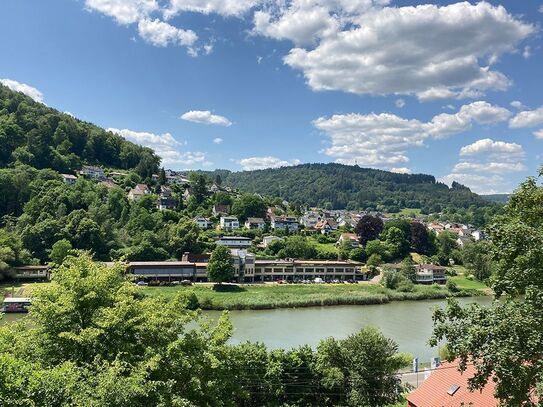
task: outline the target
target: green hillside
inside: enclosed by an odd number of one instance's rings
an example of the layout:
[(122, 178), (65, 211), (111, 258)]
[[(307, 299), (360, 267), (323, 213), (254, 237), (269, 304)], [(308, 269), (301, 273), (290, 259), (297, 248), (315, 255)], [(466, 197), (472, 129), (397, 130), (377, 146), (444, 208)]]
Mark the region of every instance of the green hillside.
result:
[(94, 125), (77, 119), (68, 114), (60, 112), (41, 103), (36, 102), (28, 96), (0, 85), (0, 167), (12, 166), (16, 164), (26, 164), (39, 169), (49, 168), (62, 172), (72, 172), (80, 168), (82, 164), (98, 164), (109, 167), (128, 169), (135, 168), (143, 177), (157, 171), (160, 159), (152, 150), (132, 143), (119, 136)]
[(329, 164), (309, 164), (271, 169), (237, 172), (218, 170), (209, 174), (213, 177), (220, 175), (225, 185), (237, 188), (243, 191), (272, 196), (279, 196), (293, 203), (338, 209), (343, 208), (356, 209), (360, 208), (393, 211), (398, 211), (404, 208), (419, 208), (424, 212), (438, 212), (445, 208), (462, 208), (487, 206), (491, 204), (461, 184), (453, 183), (452, 188), (436, 181), (435, 176), (420, 174), (400, 174), (379, 170), (331, 163)]

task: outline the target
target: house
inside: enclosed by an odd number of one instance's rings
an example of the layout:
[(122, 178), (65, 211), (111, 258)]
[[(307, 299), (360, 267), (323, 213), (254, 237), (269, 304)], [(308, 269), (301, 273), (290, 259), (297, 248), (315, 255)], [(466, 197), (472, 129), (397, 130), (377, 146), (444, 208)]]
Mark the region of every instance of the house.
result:
[(327, 234), (333, 232), (331, 231), (337, 230), (338, 226), (336, 221), (332, 219), (325, 219), (320, 221), (315, 225), (315, 229), (319, 231), (323, 234)]
[(207, 218), (206, 218), (202, 216), (198, 216), (194, 218), (194, 222), (202, 229), (209, 229), (213, 227), (213, 222)]
[(75, 175), (69, 174), (61, 174), (62, 177), (65, 184), (72, 185), (77, 181), (77, 177)]
[(109, 189), (116, 187), (117, 185), (114, 181), (108, 178), (109, 179), (103, 180), (105, 181), (100, 181), (99, 184)]
[(356, 248), (360, 247), (359, 238), (356, 234), (352, 233), (342, 233), (335, 245), (339, 247), (344, 242), (348, 242), (352, 248)]
[(484, 232), (479, 230), (475, 230), (471, 232), (471, 235), (472, 237), (475, 241), (484, 240), (486, 237)]
[(381, 270), (385, 271), (389, 271), (400, 272), (402, 268), (402, 264), (398, 263), (385, 263), (380, 266)]
[(480, 390), (470, 391), (468, 387), (468, 380), (473, 377), (475, 373), (475, 369), (472, 363), (468, 363), (465, 372), (458, 371), (459, 361), (444, 363), (432, 371), (426, 380), (415, 390), (407, 396), (407, 407), (457, 407), (461, 406), (486, 407), (497, 407), (500, 402), (494, 397), (495, 387), (495, 383), (491, 380)]
[(427, 227), (429, 230), (434, 232), (437, 234), (438, 234), (444, 230), (445, 230), (445, 226), (439, 223), (429, 223)]
[(95, 166), (83, 166), (80, 172), (81, 175), (94, 180), (101, 181), (101, 180), (105, 180), (106, 178), (104, 171), (101, 167)]
[(221, 216), (220, 219), (220, 228), (224, 230), (228, 230), (239, 229), (240, 226), (238, 218), (233, 216)]
[(213, 215), (216, 216), (228, 215), (230, 212), (230, 205), (222, 204), (215, 204), (213, 207)]
[(193, 192), (192, 187), (188, 186), (184, 191), (183, 193), (183, 197), (184, 199), (188, 199), (193, 196)]
[(263, 239), (262, 245), (264, 248), (268, 247), (268, 245), (274, 241), (281, 240), (283, 240), (283, 238), (275, 236), (264, 236)]
[(300, 224), (304, 226), (306, 228), (314, 228), (317, 223), (321, 220), (321, 216), (318, 212), (310, 211), (311, 212), (306, 212), (300, 219)]
[(216, 242), (217, 245), (225, 246), (231, 248), (249, 248), (252, 244), (252, 239), (247, 237), (237, 236), (224, 236), (219, 238)]
[(446, 282), (446, 277), (445, 273), (446, 271), (446, 267), (429, 264), (421, 264), (415, 266), (416, 274), (416, 278), (415, 282), (421, 284), (429, 284), (438, 283), (442, 284)]
[(248, 229), (261, 229), (261, 230), (265, 228), (266, 224), (263, 218), (257, 218), (251, 217), (247, 219), (245, 223), (245, 227)]
[(48, 266), (44, 265), (26, 265), (28, 266), (14, 267), (14, 276), (16, 280), (35, 280), (44, 281), (49, 280), (50, 276), (50, 271)]
[(275, 230), (287, 230), (291, 232), (294, 232), (298, 230), (299, 226), (298, 220), (295, 217), (286, 215), (278, 216), (274, 215), (270, 215), (271, 228)]
[(163, 210), (168, 209), (172, 210), (176, 209), (177, 205), (177, 203), (172, 194), (172, 190), (169, 187), (162, 185), (158, 200), (157, 207), (159, 210)]
[(150, 191), (147, 186), (148, 185), (142, 184), (138, 184), (128, 192), (128, 199), (133, 200), (138, 200), (145, 195), (150, 193)]

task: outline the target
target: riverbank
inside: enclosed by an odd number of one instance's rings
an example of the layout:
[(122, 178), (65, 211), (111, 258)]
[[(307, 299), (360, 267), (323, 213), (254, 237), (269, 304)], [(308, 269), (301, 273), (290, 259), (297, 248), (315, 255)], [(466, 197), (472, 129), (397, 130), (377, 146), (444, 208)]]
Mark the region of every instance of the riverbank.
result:
[(379, 285), (361, 284), (325, 284), (291, 285), (262, 284), (256, 285), (223, 286), (221, 290), (214, 290), (212, 284), (199, 284), (188, 287), (180, 286), (172, 287), (140, 287), (144, 295), (172, 298), (181, 292), (189, 294), (193, 292), (198, 302), (194, 306), (206, 310), (251, 310), (321, 306), (385, 304), (394, 301), (442, 299), (452, 296), (465, 297), (486, 295), (482, 290), (474, 289), (461, 289), (457, 292), (452, 293), (444, 286), (415, 286), (412, 292), (402, 292), (385, 288)]

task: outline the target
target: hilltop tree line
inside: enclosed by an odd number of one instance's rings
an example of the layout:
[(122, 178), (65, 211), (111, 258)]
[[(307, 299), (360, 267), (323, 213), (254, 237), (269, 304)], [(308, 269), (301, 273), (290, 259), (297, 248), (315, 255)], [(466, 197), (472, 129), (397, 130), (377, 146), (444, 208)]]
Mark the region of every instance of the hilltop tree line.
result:
[(304, 164), (296, 166), (251, 171), (235, 172), (220, 170), (210, 173), (213, 177), (219, 174), (224, 184), (249, 192), (281, 197), (295, 204), (321, 207), (328, 209), (362, 209), (389, 212), (397, 212), (404, 208), (412, 208), (421, 209), (423, 213), (433, 213), (440, 212), (447, 208), (484, 208), (494, 206), (461, 184), (454, 182), (451, 188), (444, 184), (436, 181), (433, 176), (421, 174), (399, 174), (385, 171), (338, 164)]
[(160, 159), (151, 149), (139, 146), (126, 140), (120, 136), (89, 123), (79, 120), (68, 114), (60, 112), (35, 101), (19, 92), (15, 92), (0, 84), (0, 167), (5, 167), (20, 163), (40, 169), (49, 168), (62, 172), (72, 172), (81, 168), (82, 164), (99, 164), (105, 166), (126, 169), (135, 169), (142, 177), (147, 177), (158, 170)]

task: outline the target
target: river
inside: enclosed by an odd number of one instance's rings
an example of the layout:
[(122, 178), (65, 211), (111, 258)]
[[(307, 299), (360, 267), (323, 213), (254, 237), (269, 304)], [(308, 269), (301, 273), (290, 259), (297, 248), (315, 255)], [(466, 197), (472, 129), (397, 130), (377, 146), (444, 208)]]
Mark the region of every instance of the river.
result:
[[(373, 326), (381, 330), (384, 335), (392, 339), (398, 344), (400, 352), (408, 352), (418, 357), (421, 362), (429, 362), (430, 358), (438, 355), (438, 349), (429, 347), (428, 342), (432, 332), (432, 309), (445, 306), (447, 300), (422, 300), (420, 301), (400, 301), (377, 305), (312, 307), (306, 308), (264, 310), (252, 311), (230, 311), (230, 317), (234, 327), (234, 332), (230, 342), (235, 344), (247, 341), (264, 343), (271, 348), (290, 348), (305, 344), (315, 347), (321, 339), (331, 336), (342, 339), (366, 326)], [(490, 305), (493, 297), (473, 297), (471, 298), (460, 298), (459, 302), (464, 305), (474, 302), (483, 305)], [(5, 314), (1, 324), (21, 318), (25, 314)], [(215, 320), (220, 315), (220, 311), (205, 311), (204, 314)]]
[[(432, 310), (436, 307), (444, 307), (447, 300), (423, 300), (419, 301), (400, 301), (379, 305), (314, 307), (306, 308), (247, 311), (229, 311), (234, 330), (231, 343), (238, 343), (247, 341), (264, 343), (271, 348), (290, 348), (305, 344), (315, 347), (321, 339), (331, 336), (342, 339), (366, 326), (373, 326), (381, 330), (384, 335), (392, 339), (398, 344), (400, 352), (407, 352), (416, 356), (422, 361), (429, 362), (430, 358), (438, 355), (438, 348), (432, 348), (427, 344), (432, 332)], [(477, 303), (483, 305), (491, 305), (492, 297), (459, 298), (461, 304)], [(209, 311), (205, 313), (213, 318), (218, 318), (219, 311)]]

